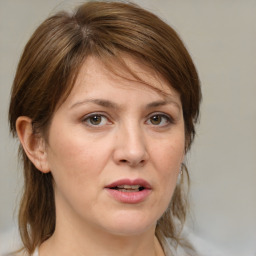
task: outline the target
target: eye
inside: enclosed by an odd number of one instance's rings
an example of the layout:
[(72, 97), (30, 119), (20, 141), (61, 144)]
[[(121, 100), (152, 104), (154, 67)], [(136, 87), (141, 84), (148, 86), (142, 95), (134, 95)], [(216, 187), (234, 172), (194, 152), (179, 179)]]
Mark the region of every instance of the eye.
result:
[(161, 126), (161, 127), (169, 125), (171, 122), (172, 124), (172, 118), (170, 116), (163, 114), (155, 114), (150, 116), (146, 123), (150, 125), (157, 126)]
[(84, 122), (89, 126), (103, 126), (109, 124), (110, 122), (106, 116), (99, 114), (89, 114), (91, 115), (87, 115), (83, 120), (83, 122)]

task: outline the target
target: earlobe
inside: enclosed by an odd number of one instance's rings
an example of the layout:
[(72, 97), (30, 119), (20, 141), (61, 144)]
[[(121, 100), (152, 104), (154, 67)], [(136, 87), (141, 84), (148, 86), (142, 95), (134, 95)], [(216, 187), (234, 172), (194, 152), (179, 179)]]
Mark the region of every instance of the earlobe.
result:
[(35, 166), (36, 168), (42, 172), (46, 173), (50, 171), (47, 159), (47, 155), (45, 146), (45, 142), (42, 136), (38, 134), (34, 134), (33, 132), (32, 123), (31, 119), (25, 116), (20, 116), (16, 121), (16, 128), (19, 139), (25, 152), (27, 156), (30, 160)]

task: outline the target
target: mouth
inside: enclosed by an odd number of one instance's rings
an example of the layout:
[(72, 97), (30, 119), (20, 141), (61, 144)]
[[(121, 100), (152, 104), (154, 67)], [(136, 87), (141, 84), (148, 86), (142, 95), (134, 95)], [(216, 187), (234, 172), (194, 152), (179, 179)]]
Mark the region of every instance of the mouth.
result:
[(124, 192), (137, 192), (142, 191), (146, 188), (144, 186), (138, 185), (119, 185), (121, 186), (110, 187), (110, 189), (119, 190), (117, 191)]
[(105, 188), (109, 195), (116, 200), (122, 203), (134, 204), (139, 203), (146, 200), (149, 195), (151, 194), (152, 190), (152, 188), (150, 184), (146, 181), (142, 179), (131, 180), (129, 179), (124, 179), (113, 182), (105, 187)]
[(127, 179), (120, 179), (122, 180), (118, 180), (106, 186), (106, 188), (117, 190), (123, 192), (137, 192), (142, 191), (145, 189), (151, 189), (151, 186), (146, 180), (142, 179), (137, 179), (133, 180)]

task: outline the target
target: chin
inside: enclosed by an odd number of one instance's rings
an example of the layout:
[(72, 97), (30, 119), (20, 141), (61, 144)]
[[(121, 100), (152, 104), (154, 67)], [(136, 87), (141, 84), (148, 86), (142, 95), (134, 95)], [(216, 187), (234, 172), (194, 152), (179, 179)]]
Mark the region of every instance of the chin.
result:
[(109, 230), (107, 231), (113, 235), (126, 237), (137, 236), (149, 231), (149, 230), (154, 229), (155, 229), (156, 224), (154, 222), (154, 225), (152, 224), (148, 226), (143, 226), (125, 225), (117, 227), (112, 227), (111, 229), (107, 229)]
[(123, 214), (118, 215), (120, 216), (115, 216), (109, 224), (107, 228), (108, 232), (109, 232), (115, 235), (124, 236), (132, 236), (139, 235), (150, 230), (155, 228), (157, 222), (157, 218), (146, 216), (144, 215), (146, 214), (132, 213), (127, 213)]

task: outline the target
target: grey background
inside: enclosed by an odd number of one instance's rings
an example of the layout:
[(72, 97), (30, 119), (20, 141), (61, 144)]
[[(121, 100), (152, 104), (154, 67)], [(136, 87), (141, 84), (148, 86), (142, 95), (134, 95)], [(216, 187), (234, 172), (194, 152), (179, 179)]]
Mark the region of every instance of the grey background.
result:
[[(192, 200), (191, 217), (188, 226), (193, 229), (195, 235), (214, 247), (231, 255), (256, 255), (256, 110), (256, 0), (193, 0), (137, 0), (136, 2), (159, 15), (177, 30), (187, 46), (195, 62), (202, 82), (203, 100), (200, 125), (198, 127), (196, 141), (187, 157), (192, 180), (191, 193)], [(16, 159), (17, 142), (11, 138), (8, 131), (7, 114), (10, 90), (17, 63), (26, 42), (34, 30), (49, 14), (64, 9), (69, 9), (82, 1), (38, 0), (0, 0), (0, 233), (4, 234), (12, 227), (16, 225), (15, 209), (22, 182), (21, 172)]]

